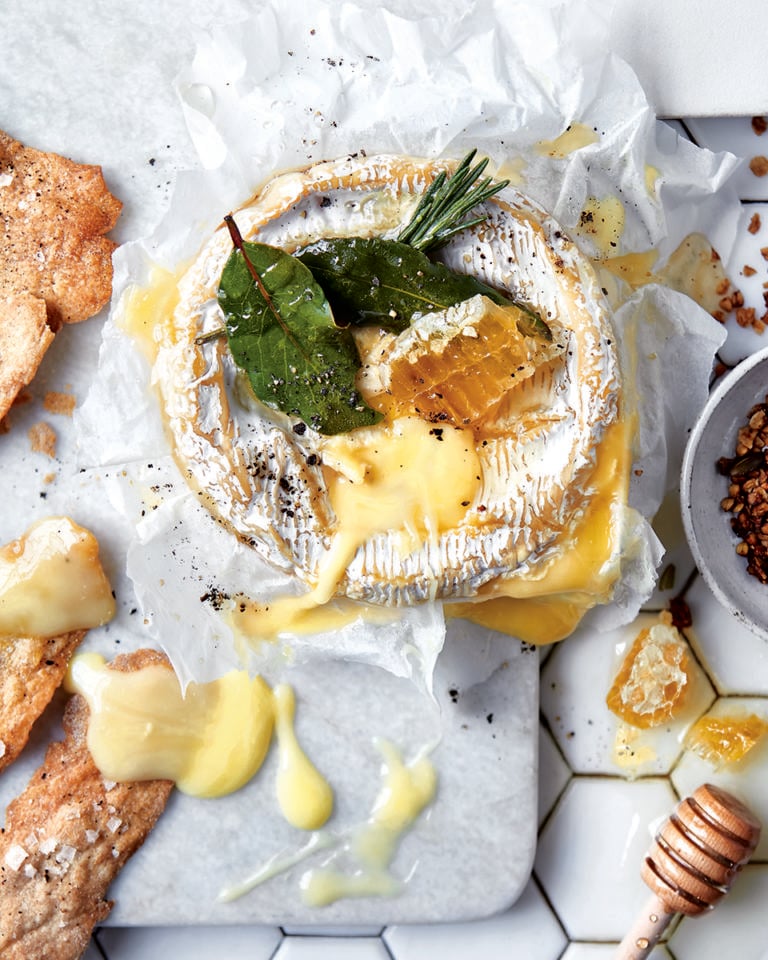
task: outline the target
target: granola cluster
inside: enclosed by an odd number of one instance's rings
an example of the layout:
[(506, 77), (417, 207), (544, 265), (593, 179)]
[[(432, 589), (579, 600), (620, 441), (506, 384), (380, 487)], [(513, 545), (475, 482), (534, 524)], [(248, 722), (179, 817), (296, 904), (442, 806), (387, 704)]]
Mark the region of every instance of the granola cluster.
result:
[(735, 551), (747, 559), (747, 571), (764, 583), (768, 583), (768, 394), (765, 401), (756, 405), (749, 411), (747, 422), (738, 432), (734, 458), (721, 458), (718, 462), (718, 470), (729, 478), (728, 495), (721, 502), (722, 509), (730, 513), (732, 528), (740, 539)]

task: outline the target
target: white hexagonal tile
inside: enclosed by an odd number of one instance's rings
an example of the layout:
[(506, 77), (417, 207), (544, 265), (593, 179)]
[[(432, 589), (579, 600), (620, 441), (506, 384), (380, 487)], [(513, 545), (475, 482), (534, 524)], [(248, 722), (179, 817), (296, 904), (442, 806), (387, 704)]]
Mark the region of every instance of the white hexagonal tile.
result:
[[(672, 783), (681, 797), (689, 795), (702, 783), (710, 782), (732, 792), (750, 807), (765, 826), (754, 858), (768, 861), (768, 734), (762, 737), (752, 749), (741, 761), (716, 767), (691, 750), (686, 751), (672, 774)], [(768, 721), (768, 699), (760, 698), (735, 697), (718, 699), (706, 716), (727, 717), (743, 717), (753, 713)]]
[(740, 693), (759, 696), (768, 694), (768, 645), (727, 612), (719, 603), (701, 577), (697, 577), (686, 596), (693, 618), (693, 626), (685, 632), (720, 694)]
[(211, 960), (226, 955), (227, 960), (270, 960), (282, 938), (282, 933), (278, 928), (250, 926), (201, 926), (141, 928), (102, 927), (97, 934), (98, 941), (109, 960), (166, 960), (170, 957), (182, 957), (186, 960)]
[(630, 727), (608, 709), (605, 700), (623, 659), (640, 630), (658, 622), (657, 614), (642, 614), (632, 623), (605, 633), (583, 630), (570, 638), (555, 651), (542, 671), (541, 686), (542, 710), (571, 769), (577, 773), (604, 773), (631, 777), (668, 773), (679, 756), (683, 737), (689, 725), (709, 707), (715, 696), (710, 683), (694, 657), (690, 657), (690, 687), (681, 713), (671, 722), (646, 730)]
[(274, 956), (274, 960), (390, 960), (390, 955), (381, 939), (364, 937), (291, 936), (284, 939)]
[(768, 901), (768, 865), (755, 865), (746, 867), (736, 879), (731, 890), (711, 913), (694, 918), (684, 918), (669, 939), (669, 947), (676, 960), (721, 960), (732, 957), (741, 960), (764, 960), (768, 954), (768, 938), (765, 914)]
[(564, 933), (535, 883), (531, 880), (517, 902), (508, 911), (491, 918), (460, 924), (392, 926), (385, 931), (384, 939), (395, 960), (420, 960), (428, 956), (438, 956), (443, 960), (464, 960), (468, 957), (482, 956), (483, 960), (506, 960), (510, 957), (519, 957), (528, 960), (558, 960), (567, 941)]
[(551, 735), (546, 729), (540, 726), (539, 737), (539, 780), (538, 803), (538, 821), (539, 827), (553, 807), (563, 790), (571, 775), (571, 771)]
[(697, 143), (716, 152), (727, 151), (745, 159), (744, 168), (734, 174), (734, 184), (741, 200), (761, 200), (768, 199), (768, 176), (756, 176), (748, 166), (748, 161), (757, 156), (768, 156), (768, 133), (756, 134), (749, 117), (715, 117), (711, 118), (686, 118), (685, 123)]
[(649, 778), (630, 783), (614, 778), (573, 777), (552, 816), (542, 830), (534, 871), (571, 940), (611, 940), (620, 941), (648, 897), (648, 892), (640, 877), (640, 866), (659, 825), (674, 809), (677, 799), (666, 779)]

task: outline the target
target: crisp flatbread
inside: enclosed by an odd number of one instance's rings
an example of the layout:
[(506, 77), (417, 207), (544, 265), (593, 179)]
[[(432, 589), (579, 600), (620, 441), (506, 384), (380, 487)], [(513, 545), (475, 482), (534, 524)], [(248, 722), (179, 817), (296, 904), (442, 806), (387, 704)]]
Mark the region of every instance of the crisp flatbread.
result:
[(0, 772), (17, 758), (28, 741), (32, 726), (51, 700), (56, 690), (62, 683), (70, 658), (85, 635), (86, 630), (78, 630), (51, 637), (20, 637), (0, 638)]
[[(0, 835), (0, 956), (5, 960), (76, 960), (86, 948), (94, 926), (106, 917), (113, 905), (106, 897), (110, 884), (133, 853), (141, 846), (164, 809), (173, 786), (172, 781), (158, 780), (117, 784), (105, 781), (90, 757), (86, 740), (89, 712), (85, 699), (78, 695), (69, 700), (64, 716), (65, 741), (50, 744), (43, 763), (24, 790), (8, 807), (4, 831)], [(115, 660), (114, 669), (130, 670), (165, 659), (153, 651), (139, 651)]]
[(109, 192), (99, 166), (79, 164), (61, 156), (26, 147), (0, 130), (0, 419), (6, 414), (20, 388), (29, 383), (56, 331), (64, 324), (78, 322), (96, 314), (110, 300), (112, 285), (112, 254), (116, 244), (105, 235), (115, 226), (123, 204)]

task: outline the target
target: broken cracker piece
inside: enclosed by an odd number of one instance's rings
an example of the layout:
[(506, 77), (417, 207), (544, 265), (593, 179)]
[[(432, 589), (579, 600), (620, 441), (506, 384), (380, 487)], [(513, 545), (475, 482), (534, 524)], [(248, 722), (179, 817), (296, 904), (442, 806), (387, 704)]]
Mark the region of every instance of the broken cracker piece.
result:
[(46, 410), (52, 413), (72, 417), (76, 404), (76, 397), (71, 393), (55, 391), (48, 391), (45, 395), (43, 403)]
[(86, 634), (84, 629), (46, 638), (34, 637), (0, 638), (0, 771), (13, 762), (27, 743), (32, 726), (51, 700), (55, 691), (62, 683), (70, 658)]
[(44, 421), (41, 421), (32, 425), (28, 431), (31, 448), (33, 452), (43, 453), (51, 458), (55, 458), (56, 454), (56, 434), (52, 427)]
[(26, 147), (0, 130), (0, 419), (5, 415), (19, 389), (29, 382), (52, 338), (62, 324), (81, 321), (97, 313), (110, 299), (112, 283), (112, 254), (116, 244), (104, 235), (114, 227), (123, 204), (107, 190), (100, 167), (80, 164), (60, 156)]
[(44, 301), (31, 295), (22, 293), (0, 296), (0, 419), (5, 415), (19, 391), (31, 381), (54, 335), (47, 323), (47, 309)]
[(0, 771), (14, 761), (27, 742), (33, 725), (63, 681), (71, 656), (89, 628), (107, 622), (114, 615), (114, 599), (109, 581), (99, 561), (99, 547), (94, 535), (67, 518), (51, 517), (36, 523), (21, 537), (0, 548), (0, 745)]
[[(107, 783), (92, 761), (86, 742), (88, 710), (85, 700), (77, 694), (68, 703), (64, 717), (65, 741), (50, 745), (43, 763), (23, 793), (8, 806), (5, 830), (0, 837), (0, 956), (7, 960), (76, 960), (86, 948), (94, 927), (108, 915), (113, 903), (105, 898), (110, 885), (132, 854), (141, 846), (163, 811), (173, 786), (172, 781), (160, 780), (117, 784)], [(133, 669), (145, 660), (140, 653), (121, 658), (121, 669)]]

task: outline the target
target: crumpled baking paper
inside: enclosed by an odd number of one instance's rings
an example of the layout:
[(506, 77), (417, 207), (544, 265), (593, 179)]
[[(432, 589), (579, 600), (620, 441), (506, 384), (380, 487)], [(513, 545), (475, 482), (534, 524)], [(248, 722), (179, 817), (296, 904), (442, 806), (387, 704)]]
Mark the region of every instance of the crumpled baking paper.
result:
[[(740, 204), (728, 182), (737, 160), (698, 149), (656, 120), (630, 67), (607, 52), (607, 23), (589, 2), (536, 3), (475, 0), (418, 3), (359, 0), (286, 3), (266, 0), (236, 23), (199, 36), (196, 57), (178, 78), (178, 91), (201, 168), (180, 174), (167, 213), (150, 236), (122, 247), (115, 256), (118, 304), (105, 328), (96, 381), (78, 416), (82, 456), (89, 465), (124, 465), (111, 473), (113, 503), (136, 524), (127, 564), (149, 631), (168, 652), (183, 680), (206, 679), (241, 661), (242, 651), (219, 614), (198, 600), (211, 583), (259, 596), (292, 586), (283, 575), (269, 569), (210, 519), (184, 485), (170, 455), (145, 359), (120, 329), (120, 292), (149, 283), (156, 266), (173, 270), (192, 257), (227, 212), (242, 205), (274, 173), (355, 152), (459, 157), (474, 146), (577, 238), (580, 216), (588, 197), (620, 197), (626, 218), (618, 253), (658, 249), (661, 264), (689, 232), (704, 233), (717, 250), (730, 249)], [(676, 474), (687, 429), (705, 399), (713, 355), (723, 338), (723, 329), (691, 300), (656, 284), (622, 295), (615, 318), (639, 416), (626, 565), (614, 604), (594, 611), (589, 622), (608, 624), (630, 620), (651, 591), (662, 549), (648, 523)], [(406, 612), (397, 628), (382, 630), (361, 624), (305, 644), (291, 637), (291, 655), (357, 658), (428, 686), (445, 630), (439, 605)], [(595, 133), (595, 141), (563, 155), (541, 148), (576, 123)], [(648, 190), (647, 168), (658, 170), (655, 188)]]

